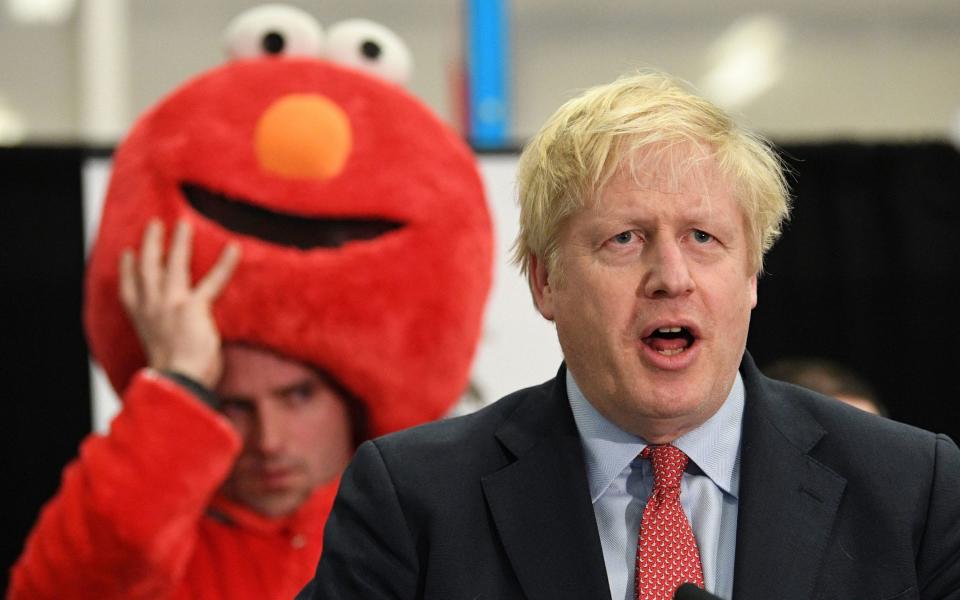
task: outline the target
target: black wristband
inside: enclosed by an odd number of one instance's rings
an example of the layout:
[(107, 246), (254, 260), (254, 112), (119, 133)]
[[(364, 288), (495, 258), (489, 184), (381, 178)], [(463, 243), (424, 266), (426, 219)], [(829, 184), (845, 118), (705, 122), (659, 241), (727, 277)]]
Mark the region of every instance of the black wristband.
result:
[(190, 377), (181, 373), (167, 370), (164, 370), (159, 373), (178, 384), (211, 408), (218, 411), (220, 407), (220, 399), (213, 391), (201, 383)]

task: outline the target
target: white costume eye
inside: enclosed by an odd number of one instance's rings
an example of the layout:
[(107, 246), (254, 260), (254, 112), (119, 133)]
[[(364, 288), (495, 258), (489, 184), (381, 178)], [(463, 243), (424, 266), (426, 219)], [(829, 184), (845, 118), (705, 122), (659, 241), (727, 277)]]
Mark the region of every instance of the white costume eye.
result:
[(240, 14), (231, 21), (225, 32), (225, 42), (230, 59), (251, 58), (272, 55), (319, 57), (323, 43), (323, 31), (318, 22), (306, 12), (298, 8), (276, 4), (267, 4), (250, 9)]
[(406, 84), (412, 71), (411, 53), (405, 43), (391, 30), (375, 22), (363, 19), (350, 19), (329, 27), (326, 45), (326, 55), (332, 61), (357, 68), (397, 84)]

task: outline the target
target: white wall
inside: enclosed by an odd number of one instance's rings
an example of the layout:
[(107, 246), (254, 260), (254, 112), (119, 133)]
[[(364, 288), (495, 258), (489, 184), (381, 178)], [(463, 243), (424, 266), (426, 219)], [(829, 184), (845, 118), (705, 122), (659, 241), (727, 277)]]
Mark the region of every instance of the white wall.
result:
[[(782, 58), (783, 78), (772, 90), (741, 110), (747, 123), (779, 139), (838, 137), (942, 137), (960, 107), (960, 77), (956, 76), (960, 51), (960, 3), (955, 0), (780, 0), (776, 2), (667, 0), (626, 1), (622, 0), (513, 0), (511, 36), (515, 138), (527, 138), (558, 105), (580, 88), (609, 80), (624, 71), (640, 65), (657, 66), (698, 84), (708, 70), (712, 45), (737, 19), (762, 13), (782, 20), (786, 35)], [(135, 116), (189, 77), (221, 62), (221, 31), (232, 15), (259, 3), (254, 0), (128, 0), (131, 114)], [(35, 139), (77, 139), (80, 134), (78, 97), (77, 18), (58, 26), (17, 26), (0, 10), (0, 96), (25, 116)], [(459, 2), (447, 0), (335, 0), (324, 2), (293, 0), (325, 24), (356, 15), (376, 19), (394, 29), (411, 45), (417, 65), (411, 89), (442, 115), (454, 118), (450, 73), (458, 62), (461, 26)]]

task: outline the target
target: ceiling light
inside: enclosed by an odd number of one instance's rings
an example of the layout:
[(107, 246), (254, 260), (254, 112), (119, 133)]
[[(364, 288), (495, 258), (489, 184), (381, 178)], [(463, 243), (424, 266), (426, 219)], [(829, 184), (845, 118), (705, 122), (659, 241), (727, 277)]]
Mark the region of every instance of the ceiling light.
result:
[(712, 67), (703, 79), (701, 88), (706, 95), (723, 108), (730, 110), (742, 108), (772, 87), (782, 76), (782, 63), (781, 54), (787, 38), (786, 28), (781, 19), (774, 16), (761, 14), (743, 18), (734, 23), (715, 43), (710, 52)]
[(71, 16), (77, 0), (6, 0), (6, 6), (7, 12), (12, 19), (21, 24), (28, 25), (58, 25), (63, 23)]

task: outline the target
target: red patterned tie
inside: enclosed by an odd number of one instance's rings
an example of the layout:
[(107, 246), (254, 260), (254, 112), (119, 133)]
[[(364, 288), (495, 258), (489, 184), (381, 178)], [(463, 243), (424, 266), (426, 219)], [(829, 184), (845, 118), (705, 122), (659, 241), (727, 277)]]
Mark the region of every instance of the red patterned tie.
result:
[(652, 459), (654, 478), (654, 487), (642, 516), (636, 559), (635, 583), (637, 600), (671, 600), (678, 586), (685, 582), (694, 583), (703, 589), (704, 585), (700, 556), (690, 524), (683, 510), (679, 499), (681, 478), (689, 458), (680, 450), (669, 444), (645, 447), (640, 457)]

